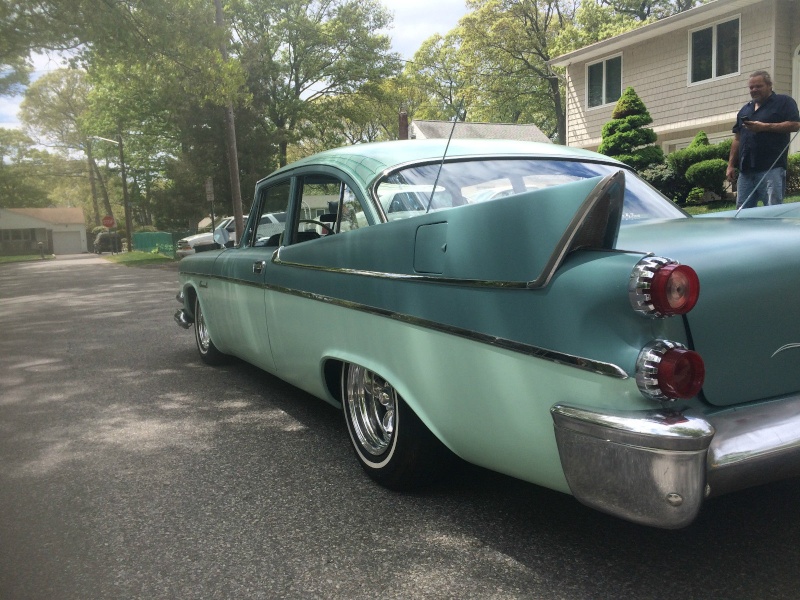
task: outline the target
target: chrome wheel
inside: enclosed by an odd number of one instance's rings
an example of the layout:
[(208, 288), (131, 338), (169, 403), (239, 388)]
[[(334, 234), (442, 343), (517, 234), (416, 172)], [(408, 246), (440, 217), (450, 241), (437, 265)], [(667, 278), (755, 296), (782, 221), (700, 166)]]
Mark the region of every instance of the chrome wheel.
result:
[(209, 349), (211, 342), (205, 318), (198, 301), (197, 301), (195, 315), (195, 321), (197, 340), (199, 351), (202, 353), (207, 353)]
[(398, 398), (396, 390), (385, 380), (362, 366), (351, 364), (347, 368), (345, 391), (345, 409), (348, 413), (348, 421), (351, 425), (354, 441), (362, 450), (375, 457), (381, 456), (389, 450), (392, 444), (398, 413)]
[(206, 364), (213, 365), (221, 365), (228, 361), (228, 357), (217, 349), (212, 340), (209, 331), (205, 315), (200, 305), (199, 299), (196, 298), (194, 306), (195, 337), (196, 341), (196, 345), (201, 358)]
[(354, 451), (359, 462), (367, 474), (378, 483), (395, 490), (407, 490), (426, 485), (438, 479), (452, 461), (453, 455), (432, 433), (409, 406), (392, 384), (378, 374), (360, 365), (345, 363), (342, 370), (341, 395), (345, 420)]

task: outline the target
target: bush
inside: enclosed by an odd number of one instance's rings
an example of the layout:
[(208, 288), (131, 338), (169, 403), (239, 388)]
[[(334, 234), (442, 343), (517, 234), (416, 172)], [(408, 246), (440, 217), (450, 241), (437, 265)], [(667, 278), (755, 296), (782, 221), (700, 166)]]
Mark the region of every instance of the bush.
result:
[(786, 196), (791, 195), (800, 194), (800, 152), (788, 156), (788, 165), (786, 177)]
[(639, 175), (652, 186), (676, 203), (683, 203), (690, 190), (684, 177), (680, 177), (667, 163), (654, 165), (640, 172)]
[(705, 190), (700, 187), (693, 187), (689, 193), (686, 199), (686, 204), (701, 204), (704, 202), (705, 194)]
[(638, 171), (663, 162), (663, 153), (661, 148), (652, 144), (657, 140), (657, 136), (653, 129), (646, 127), (652, 119), (644, 104), (632, 87), (628, 87), (623, 92), (612, 113), (612, 120), (606, 123), (602, 129), (602, 141), (598, 148), (598, 152), (617, 159), (629, 165)]
[(686, 172), (686, 180), (696, 188), (700, 188), (711, 191), (721, 197), (724, 192), (724, 186), (726, 178), (727, 161), (720, 158), (714, 158), (696, 163), (689, 167)]

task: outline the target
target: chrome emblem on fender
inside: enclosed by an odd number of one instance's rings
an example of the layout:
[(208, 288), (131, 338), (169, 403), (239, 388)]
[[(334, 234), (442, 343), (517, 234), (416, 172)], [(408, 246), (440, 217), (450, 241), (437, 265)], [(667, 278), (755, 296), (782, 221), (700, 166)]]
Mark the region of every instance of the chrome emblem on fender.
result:
[(800, 348), (800, 343), (791, 343), (783, 346), (777, 349), (771, 356), (771, 358), (774, 357), (781, 352), (782, 352), (789, 349), (796, 348)]

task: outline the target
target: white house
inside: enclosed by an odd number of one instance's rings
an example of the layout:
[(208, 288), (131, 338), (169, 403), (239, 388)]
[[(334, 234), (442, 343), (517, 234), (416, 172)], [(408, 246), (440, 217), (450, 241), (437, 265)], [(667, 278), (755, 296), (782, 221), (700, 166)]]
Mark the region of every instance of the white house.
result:
[[(560, 56), (550, 62), (553, 66), (566, 67), (567, 145), (595, 150), (601, 142), (601, 127), (610, 120), (615, 103), (624, 89), (631, 85), (645, 104), (654, 121), (652, 126), (666, 154), (686, 146), (699, 131), (705, 131), (712, 143), (729, 137), (738, 111), (749, 99), (747, 81), (751, 72), (764, 69), (772, 74), (774, 91), (800, 98), (800, 8), (798, 0), (715, 0), (704, 5)], [(792, 151), (800, 151), (800, 142), (795, 140)]]
[(35, 254), (39, 252), (39, 242), (43, 243), (42, 250), (48, 254), (72, 254), (88, 252), (86, 229), (82, 208), (0, 208), (0, 255)]

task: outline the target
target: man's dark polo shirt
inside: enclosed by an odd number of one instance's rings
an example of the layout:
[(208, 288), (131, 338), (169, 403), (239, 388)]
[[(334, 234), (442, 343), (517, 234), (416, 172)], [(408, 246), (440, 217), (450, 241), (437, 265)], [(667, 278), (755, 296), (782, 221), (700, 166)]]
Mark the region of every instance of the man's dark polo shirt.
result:
[(769, 170), (775, 162), (775, 167), (787, 168), (787, 152), (791, 134), (785, 133), (762, 132), (758, 133), (749, 131), (741, 126), (743, 117), (747, 117), (751, 120), (769, 123), (779, 123), (787, 121), (800, 122), (797, 103), (790, 96), (774, 93), (756, 111), (754, 101), (750, 101), (741, 108), (737, 115), (737, 121), (732, 131), (739, 134), (740, 143), (739, 150), (739, 169), (744, 172), (757, 172)]

